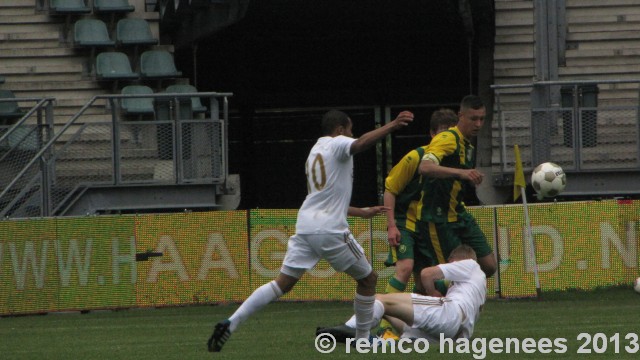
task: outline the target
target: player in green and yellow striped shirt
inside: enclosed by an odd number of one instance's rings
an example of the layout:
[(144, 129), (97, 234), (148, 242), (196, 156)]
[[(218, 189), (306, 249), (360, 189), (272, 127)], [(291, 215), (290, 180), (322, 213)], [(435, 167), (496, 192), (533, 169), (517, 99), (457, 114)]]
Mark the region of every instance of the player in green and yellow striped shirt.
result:
[[(385, 181), (384, 205), (395, 210), (387, 213), (388, 236), (390, 247), (389, 256), (385, 263), (386, 267), (395, 265), (395, 275), (389, 279), (385, 292), (389, 293), (404, 292), (414, 267), (414, 250), (417, 244), (422, 244), (424, 241), (418, 231), (419, 225), (418, 220), (421, 210), (420, 196), (421, 197), (423, 177), (418, 173), (418, 168), (426, 147), (426, 145), (413, 150), (407, 154), (393, 167)], [(431, 137), (455, 125), (459, 119), (451, 109), (440, 109), (432, 113), (430, 121), (430, 133)], [(391, 325), (383, 322), (380, 327), (385, 330), (382, 336), (386, 338), (393, 337)]]
[(426, 228), (418, 231), (424, 232), (433, 246), (437, 259), (415, 259), (415, 266), (433, 266), (432, 260), (445, 264), (449, 252), (460, 243), (470, 245), (476, 252), (480, 266), (488, 278), (495, 273), (497, 266), (493, 252), (480, 228), (471, 214), (467, 212), (463, 200), (464, 188), (468, 186), (477, 186), (483, 181), (483, 174), (475, 169), (475, 148), (470, 141), (478, 134), (484, 123), (486, 110), (481, 98), (470, 94), (461, 101), (458, 124), (454, 127), (437, 135), (425, 149), (419, 168), (419, 173), (425, 177), (422, 193), (422, 210), (419, 218)]

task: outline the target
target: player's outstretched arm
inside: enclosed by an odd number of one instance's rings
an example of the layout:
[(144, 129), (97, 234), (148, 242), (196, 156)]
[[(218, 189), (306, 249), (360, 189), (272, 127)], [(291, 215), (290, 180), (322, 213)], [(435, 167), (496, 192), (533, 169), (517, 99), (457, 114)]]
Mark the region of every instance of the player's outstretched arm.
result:
[(384, 213), (390, 211), (391, 209), (387, 207), (383, 206), (377, 206), (361, 208), (349, 206), (347, 215), (352, 216), (362, 217), (363, 218), (368, 219), (378, 214)]
[(448, 167), (437, 164), (431, 160), (425, 159), (420, 162), (419, 169), (419, 174), (434, 178), (456, 178), (470, 182), (476, 185), (480, 184), (482, 182), (484, 175), (476, 169), (461, 169)]
[(383, 126), (368, 132), (364, 134), (352, 143), (350, 149), (350, 153), (353, 155), (367, 149), (376, 143), (376, 142), (392, 132), (406, 126), (413, 121), (414, 115), (408, 111), (402, 111), (394, 120)]

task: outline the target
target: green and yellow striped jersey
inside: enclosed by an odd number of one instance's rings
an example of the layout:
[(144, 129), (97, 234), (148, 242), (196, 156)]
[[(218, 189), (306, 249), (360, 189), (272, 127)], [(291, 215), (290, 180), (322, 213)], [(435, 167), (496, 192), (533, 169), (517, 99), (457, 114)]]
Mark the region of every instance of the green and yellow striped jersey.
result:
[[(463, 200), (463, 187), (470, 186), (461, 180), (453, 178), (441, 179), (425, 177), (422, 188), (422, 211), (419, 218), (424, 221), (440, 223), (447, 222), (454, 222), (467, 213)], [(470, 169), (475, 167), (475, 148), (462, 134), (456, 126), (435, 136), (425, 150), (424, 156), (438, 161), (440, 166), (455, 168)]]
[(403, 228), (417, 233), (416, 222), (421, 210), (420, 201), (422, 186), (422, 177), (417, 170), (424, 153), (426, 146), (423, 146), (411, 151), (407, 154), (394, 166), (385, 180), (385, 190), (395, 195), (396, 199), (394, 210), (394, 216), (397, 228)]

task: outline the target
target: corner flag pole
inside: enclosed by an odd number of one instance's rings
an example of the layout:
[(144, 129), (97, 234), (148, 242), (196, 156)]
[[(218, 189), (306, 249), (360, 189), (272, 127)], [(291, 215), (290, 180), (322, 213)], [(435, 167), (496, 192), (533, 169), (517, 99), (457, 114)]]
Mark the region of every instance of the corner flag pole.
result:
[(529, 238), (531, 253), (533, 264), (534, 276), (536, 288), (536, 294), (539, 299), (541, 296), (541, 291), (538, 267), (537, 262), (535, 246), (528, 209), (528, 206), (525, 191), (526, 185), (518, 144), (514, 145), (515, 159), (514, 188), (514, 202), (520, 195), (522, 199), (527, 237)]

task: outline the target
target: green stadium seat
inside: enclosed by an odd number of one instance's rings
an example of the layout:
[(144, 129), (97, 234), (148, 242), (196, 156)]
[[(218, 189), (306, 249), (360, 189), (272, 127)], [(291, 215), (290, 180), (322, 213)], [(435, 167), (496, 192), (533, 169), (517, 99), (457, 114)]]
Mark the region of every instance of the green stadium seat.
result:
[[(17, 101), (0, 101), (0, 124), (5, 125), (10, 124), (14, 119), (24, 117), (25, 112), (21, 110), (19, 106)], [(14, 93), (10, 90), (0, 89), (0, 100), (12, 99), (16, 98)]]
[(129, 4), (128, 0), (93, 0), (93, 9), (96, 14), (107, 13), (124, 13), (133, 12), (135, 9), (135, 7)]
[[(137, 115), (154, 114), (153, 96), (148, 98), (121, 98), (121, 108), (123, 113)], [(137, 94), (135, 95), (148, 94), (152, 95), (155, 92), (149, 87), (144, 85), (127, 85), (121, 90), (121, 94), (126, 95)]]
[(176, 69), (176, 68), (172, 54), (164, 50), (149, 50), (144, 52), (143, 52), (140, 58), (140, 73), (143, 78), (152, 79), (158, 79), (179, 77), (183, 74)]
[[(176, 85), (171, 85), (166, 88), (165, 93), (196, 93), (199, 91), (192, 85), (188, 85), (174, 84)], [(207, 111), (207, 107), (203, 106), (199, 97), (191, 97), (192, 107), (192, 111), (195, 113), (203, 113)]]
[(51, 13), (56, 14), (86, 14), (91, 12), (91, 8), (86, 4), (85, 0), (49, 0), (49, 9)]
[(116, 41), (119, 46), (136, 45), (154, 45), (158, 43), (158, 40), (152, 34), (149, 24), (145, 19), (135, 18), (123, 18), (118, 21), (116, 28)]
[(6, 83), (5, 82), (5, 78), (2, 76), (0, 76), (0, 84)]
[(74, 26), (74, 43), (76, 47), (95, 47), (114, 46), (115, 42), (110, 39), (106, 24), (102, 21), (98, 19), (79, 19)]
[(96, 60), (96, 79), (101, 80), (126, 80), (128, 79), (133, 80), (139, 78), (139, 73), (133, 72), (127, 55), (121, 52), (102, 52), (97, 55)]

